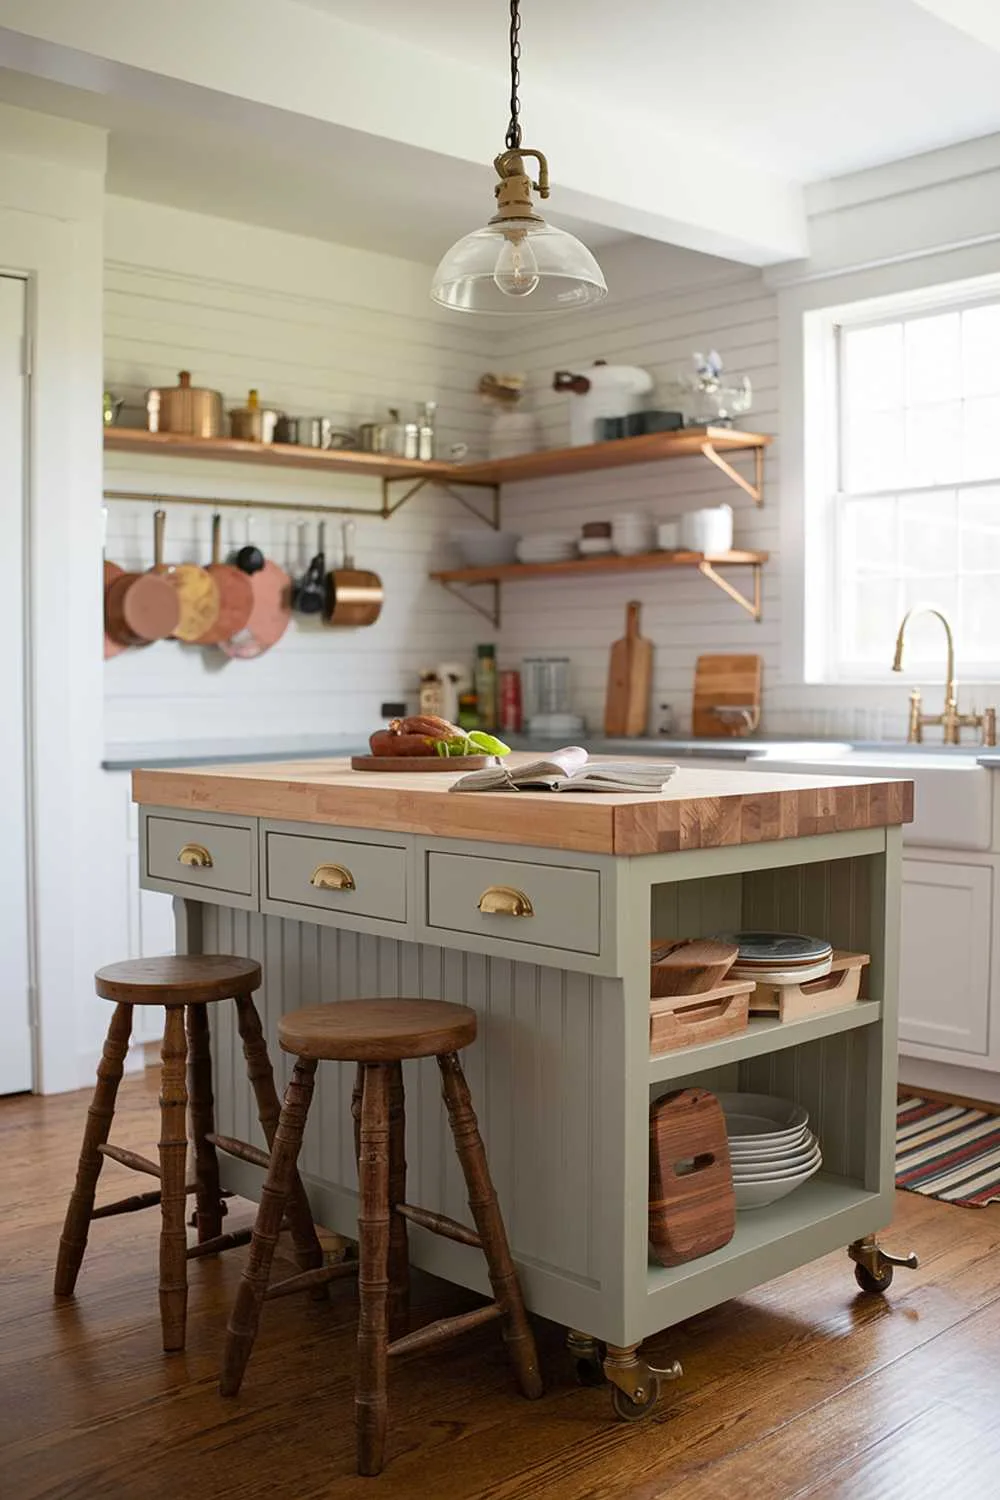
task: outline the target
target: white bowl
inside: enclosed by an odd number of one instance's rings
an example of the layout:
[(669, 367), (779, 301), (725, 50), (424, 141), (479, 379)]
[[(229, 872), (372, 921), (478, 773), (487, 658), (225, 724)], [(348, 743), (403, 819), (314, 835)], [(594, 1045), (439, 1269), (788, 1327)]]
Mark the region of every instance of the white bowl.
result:
[(497, 531), (483, 527), (477, 530), (464, 530), (453, 534), (453, 539), (466, 565), (472, 567), (484, 567), (506, 565), (516, 560), (519, 537), (516, 533)]
[(809, 1153), (816, 1146), (817, 1138), (807, 1127), (800, 1138), (789, 1141), (780, 1140), (773, 1143), (747, 1145), (738, 1141), (729, 1140), (730, 1156), (734, 1166), (738, 1164), (742, 1167), (755, 1163), (779, 1165), (787, 1161)]
[(741, 1211), (761, 1208), (773, 1203), (784, 1197), (802, 1185), (820, 1169), (822, 1163), (820, 1159), (814, 1166), (804, 1169), (798, 1174), (778, 1180), (752, 1182), (748, 1181), (733, 1182), (737, 1209)]
[(773, 1158), (731, 1159), (732, 1175), (743, 1179), (763, 1177), (782, 1176), (789, 1172), (793, 1173), (812, 1163), (817, 1153), (821, 1153), (817, 1138), (811, 1135), (802, 1147), (787, 1155)]
[(580, 538), (577, 544), (579, 552), (582, 556), (594, 556), (611, 554), (615, 551), (611, 538), (606, 537)]
[(808, 1124), (808, 1111), (793, 1101), (776, 1096), (752, 1093), (727, 1092), (723, 1091), (716, 1095), (725, 1116), (753, 1117), (760, 1122), (760, 1129), (756, 1132), (742, 1128), (738, 1133), (744, 1138), (755, 1133), (770, 1140), (774, 1136), (793, 1134)]

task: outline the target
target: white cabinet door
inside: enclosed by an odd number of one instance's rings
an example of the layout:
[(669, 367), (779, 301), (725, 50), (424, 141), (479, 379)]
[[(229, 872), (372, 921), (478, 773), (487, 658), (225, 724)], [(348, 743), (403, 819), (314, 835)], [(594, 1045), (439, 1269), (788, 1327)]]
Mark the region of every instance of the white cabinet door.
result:
[(900, 1041), (950, 1052), (986, 1055), (989, 1047), (989, 991), (990, 981), (993, 873), (990, 867), (909, 859), (903, 860), (900, 986)]
[(0, 847), (3, 851), (4, 873), (0, 903), (0, 1020), (4, 1037), (0, 1053), (0, 1095), (32, 1088), (32, 1051), (29, 1013), (30, 953), (28, 903), (29, 882), (25, 694), (26, 663), (24, 574), (25, 510), (24, 434), (26, 407), (26, 380), (24, 374), (24, 340), (26, 332), (25, 282), (20, 279), (0, 275), (0, 636), (5, 644), (0, 663), (0, 776), (4, 788), (0, 804)]

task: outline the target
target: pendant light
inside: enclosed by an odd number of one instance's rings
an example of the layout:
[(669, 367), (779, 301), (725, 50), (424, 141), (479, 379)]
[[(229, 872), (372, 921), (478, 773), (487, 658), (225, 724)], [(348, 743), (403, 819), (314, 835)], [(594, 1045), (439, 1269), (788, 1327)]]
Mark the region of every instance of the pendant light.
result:
[[(498, 210), (485, 226), (460, 239), (443, 257), (432, 280), (431, 297), (439, 304), (454, 311), (499, 315), (568, 311), (601, 302), (608, 292), (599, 264), (586, 247), (572, 235), (547, 223), (535, 210), (531, 196), (532, 188), (544, 199), (549, 197), (548, 163), (542, 151), (523, 147), (520, 120), (519, 82), (520, 32), (519, 0), (510, 0), (510, 30), (511, 112), (504, 151), (493, 162), (499, 178), (495, 191)], [(538, 181), (533, 183), (525, 170), (525, 156), (538, 162)]]

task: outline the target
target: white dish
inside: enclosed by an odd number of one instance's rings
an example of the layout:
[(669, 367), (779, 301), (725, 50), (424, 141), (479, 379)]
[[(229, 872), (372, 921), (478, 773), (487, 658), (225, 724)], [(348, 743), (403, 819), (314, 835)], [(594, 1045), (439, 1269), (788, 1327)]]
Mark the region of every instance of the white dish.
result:
[(832, 956), (813, 965), (801, 966), (789, 970), (758, 968), (753, 966), (745, 967), (736, 962), (726, 978), (753, 980), (761, 984), (790, 985), (805, 984), (824, 977), (830, 973), (832, 968)]
[(800, 1139), (792, 1142), (779, 1141), (773, 1145), (769, 1144), (738, 1148), (734, 1151), (730, 1145), (730, 1156), (734, 1167), (738, 1165), (742, 1168), (751, 1167), (755, 1164), (773, 1164), (778, 1167), (783, 1163), (809, 1154), (815, 1147), (817, 1139), (814, 1133), (806, 1129)]
[(453, 539), (466, 565), (473, 567), (501, 566), (515, 562), (519, 538), (517, 534), (510, 532), (497, 532), (483, 528), (476, 531), (470, 530), (453, 533)]
[(613, 554), (614, 549), (612, 539), (604, 537), (582, 538), (577, 543), (580, 554), (584, 556)]
[(783, 1177), (789, 1173), (793, 1174), (812, 1164), (817, 1156), (822, 1154), (815, 1136), (811, 1136), (804, 1146), (792, 1154), (772, 1160), (753, 1159), (748, 1161), (732, 1160), (732, 1176), (741, 1180)]
[[(756, 1134), (766, 1140), (772, 1140), (774, 1136), (793, 1134), (801, 1130), (808, 1122), (808, 1112), (797, 1103), (779, 1097), (753, 1093), (719, 1092), (716, 1097), (727, 1119), (727, 1133), (740, 1135), (745, 1138)], [(730, 1116), (753, 1117), (765, 1123), (764, 1129), (731, 1131), (729, 1121)]]
[(822, 1164), (819, 1160), (816, 1165), (797, 1174), (778, 1181), (762, 1182), (745, 1182), (733, 1183), (737, 1209), (741, 1211), (761, 1208), (773, 1203), (784, 1197), (802, 1185), (820, 1169)]

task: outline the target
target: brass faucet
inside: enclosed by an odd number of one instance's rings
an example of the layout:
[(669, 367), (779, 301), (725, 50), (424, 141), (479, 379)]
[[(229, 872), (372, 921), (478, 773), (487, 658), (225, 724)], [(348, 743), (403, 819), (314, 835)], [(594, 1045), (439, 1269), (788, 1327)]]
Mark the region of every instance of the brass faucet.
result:
[(955, 679), (955, 654), (953, 633), (947, 618), (940, 610), (929, 606), (915, 606), (906, 612), (898, 629), (892, 671), (902, 671), (904, 638), (907, 625), (913, 615), (926, 613), (937, 617), (945, 630), (947, 646), (946, 676), (943, 712), (938, 715), (922, 714), (922, 700), (919, 688), (912, 689), (910, 696), (907, 741), (911, 743), (922, 743), (924, 727), (941, 725), (943, 729), (943, 742), (947, 745), (959, 745), (963, 726), (982, 730), (982, 744), (996, 746), (996, 708), (987, 708), (983, 714), (961, 714), (958, 709), (957, 690)]

